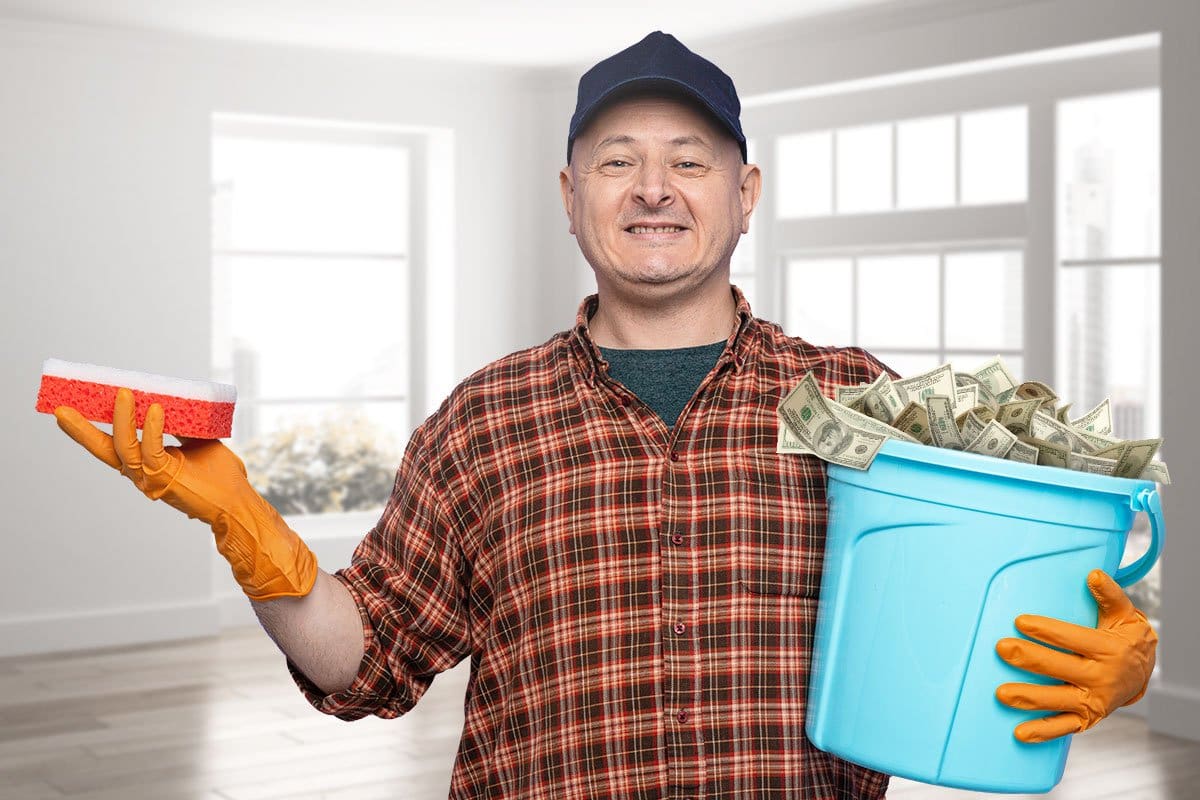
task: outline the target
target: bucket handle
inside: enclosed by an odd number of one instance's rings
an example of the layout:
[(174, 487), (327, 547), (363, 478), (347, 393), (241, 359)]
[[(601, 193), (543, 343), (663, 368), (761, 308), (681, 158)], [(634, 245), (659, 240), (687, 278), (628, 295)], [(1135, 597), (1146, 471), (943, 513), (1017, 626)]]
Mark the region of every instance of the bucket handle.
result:
[(1113, 578), (1121, 587), (1127, 587), (1140, 580), (1149, 572), (1157, 560), (1161, 551), (1164, 531), (1160, 496), (1156, 488), (1141, 490), (1131, 498), (1130, 505), (1134, 511), (1144, 511), (1148, 512), (1151, 529), (1151, 540), (1147, 551), (1135, 562), (1117, 570)]

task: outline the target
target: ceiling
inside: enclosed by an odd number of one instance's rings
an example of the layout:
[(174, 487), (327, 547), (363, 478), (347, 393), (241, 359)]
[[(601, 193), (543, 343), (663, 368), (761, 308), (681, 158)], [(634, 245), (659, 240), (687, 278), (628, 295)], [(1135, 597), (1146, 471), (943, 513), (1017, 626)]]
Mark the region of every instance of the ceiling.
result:
[(793, 20), (887, 4), (898, 5), (908, 0), (683, 0), (610, 0), (572, 3), (561, 0), (255, 0), (0, 0), (0, 18), (93, 25), (125, 29), (162, 31), (233, 40), (277, 43), (517, 66), (553, 66), (595, 61), (635, 42), (654, 29), (675, 34), (685, 44)]

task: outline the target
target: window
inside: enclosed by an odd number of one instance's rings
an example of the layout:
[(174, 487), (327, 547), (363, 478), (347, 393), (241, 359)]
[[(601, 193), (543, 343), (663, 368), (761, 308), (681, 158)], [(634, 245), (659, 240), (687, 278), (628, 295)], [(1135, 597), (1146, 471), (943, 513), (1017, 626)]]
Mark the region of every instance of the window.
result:
[[(1057, 272), (1057, 371), (1065, 391), (1082, 411), (1109, 397), (1112, 406), (1115, 437), (1136, 439), (1160, 436), (1160, 303), (1159, 186), (1160, 170), (1159, 91), (1155, 89), (1066, 99), (1058, 104), (1057, 198), (1059, 254)], [(1158, 617), (1161, 595), (1161, 574), (1157, 564), (1146, 578), (1128, 590), (1138, 606), (1152, 618)], [(1144, 515), (1139, 515), (1126, 549), (1126, 563), (1141, 554), (1149, 543), (1149, 527)]]
[(1027, 190), (1027, 107), (1015, 106), (959, 114), (907, 119), (885, 123), (781, 135), (776, 138), (776, 214), (783, 219), (931, 208), (1025, 202)]
[(239, 393), (232, 438), (256, 488), (284, 515), (377, 509), (386, 501), (409, 432), (410, 338), (410, 147), (380, 132), (220, 117), (215, 120), (212, 147), (214, 374), (237, 385)]
[(885, 255), (861, 254), (838, 258), (791, 257), (786, 263), (784, 279), (785, 313), (782, 325), (787, 333), (820, 345), (863, 346), (902, 375), (913, 375), (951, 360), (957, 370), (968, 370), (999, 353), (1017, 376), (1023, 374), (1022, 319), (1022, 258), (1020, 250), (945, 250)]

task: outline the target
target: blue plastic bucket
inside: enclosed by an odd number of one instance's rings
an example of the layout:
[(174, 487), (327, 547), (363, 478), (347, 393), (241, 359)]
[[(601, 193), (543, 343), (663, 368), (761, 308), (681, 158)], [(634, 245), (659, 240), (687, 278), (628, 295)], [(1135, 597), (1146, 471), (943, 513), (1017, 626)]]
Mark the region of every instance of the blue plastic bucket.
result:
[[(1014, 668), (995, 654), (998, 639), (1023, 636), (1013, 625), (1017, 615), (1030, 612), (1095, 627), (1099, 610), (1085, 584), (1086, 573), (1101, 567), (1125, 587), (1144, 577), (1158, 558), (1164, 531), (1156, 483), (1104, 476), (889, 440), (866, 471), (830, 465), (827, 471), (829, 514), (806, 730), (816, 747), (867, 767), (927, 783), (990, 792), (1047, 792), (1062, 779), (1071, 736), (1031, 745), (1017, 740), (1012, 731), (1021, 722), (1054, 713), (1016, 710), (995, 700), (995, 688), (1004, 682), (1055, 683), (1052, 679)], [(1133, 564), (1118, 570), (1127, 537), (1137, 511), (1149, 512), (1153, 539), (1147, 552)]]

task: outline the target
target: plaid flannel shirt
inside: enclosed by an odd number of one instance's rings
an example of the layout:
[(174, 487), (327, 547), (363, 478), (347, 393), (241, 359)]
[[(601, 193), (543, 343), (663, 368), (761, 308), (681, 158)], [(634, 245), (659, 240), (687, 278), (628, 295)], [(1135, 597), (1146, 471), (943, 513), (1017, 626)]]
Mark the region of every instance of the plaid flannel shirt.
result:
[(451, 798), (463, 800), (657, 800), (662, 797), (701, 800), (871, 800), (884, 797), (888, 777), (817, 750), (805, 736), (805, 707), (827, 518), (824, 463), (815, 457), (776, 454), (777, 403), (809, 369), (830, 397), (835, 387), (869, 381), (887, 368), (861, 348), (816, 347), (753, 315), (740, 289), (731, 285), (738, 319), (721, 355), (672, 428), (612, 377), (587, 328), (598, 296), (583, 300), (573, 329), (491, 363), (464, 380), (412, 434), (382, 517), (357, 547), (350, 566), (336, 572), (360, 608), (366, 651), (350, 688), (327, 696), (288, 661), (289, 671), (308, 700), (321, 711), (349, 721), (371, 714), (390, 719), (411, 709), (438, 673), (471, 658), (463, 733), (451, 778)]

